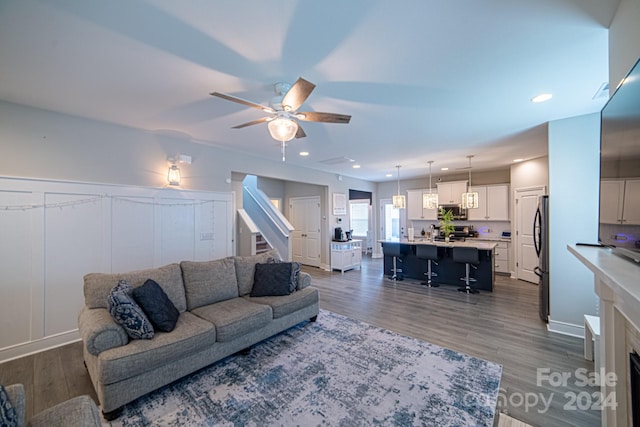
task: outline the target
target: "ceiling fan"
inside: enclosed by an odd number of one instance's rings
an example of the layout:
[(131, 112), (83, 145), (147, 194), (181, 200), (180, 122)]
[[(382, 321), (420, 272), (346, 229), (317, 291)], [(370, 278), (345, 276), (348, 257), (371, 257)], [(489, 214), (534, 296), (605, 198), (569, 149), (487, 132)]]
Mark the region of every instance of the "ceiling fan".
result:
[(232, 128), (237, 129), (262, 123), (268, 123), (269, 132), (274, 139), (282, 143), (283, 162), (285, 142), (294, 138), (304, 138), (306, 134), (298, 122), (299, 120), (313, 122), (336, 123), (348, 124), (352, 116), (340, 114), (321, 112), (299, 112), (298, 110), (313, 91), (316, 85), (300, 77), (293, 85), (286, 83), (275, 83), (274, 88), (276, 95), (271, 101), (269, 107), (227, 94), (216, 92), (209, 94), (217, 97), (261, 110), (270, 115), (265, 117), (238, 125)]

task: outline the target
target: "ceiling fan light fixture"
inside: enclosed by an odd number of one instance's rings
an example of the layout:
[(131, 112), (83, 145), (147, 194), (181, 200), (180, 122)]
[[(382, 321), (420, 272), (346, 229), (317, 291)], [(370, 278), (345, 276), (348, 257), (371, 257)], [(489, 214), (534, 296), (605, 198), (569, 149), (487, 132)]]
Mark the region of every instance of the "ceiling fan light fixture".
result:
[(275, 119), (268, 122), (268, 128), (272, 138), (280, 142), (284, 142), (292, 140), (295, 136), (298, 130), (298, 125), (293, 119), (283, 117), (279, 117)]

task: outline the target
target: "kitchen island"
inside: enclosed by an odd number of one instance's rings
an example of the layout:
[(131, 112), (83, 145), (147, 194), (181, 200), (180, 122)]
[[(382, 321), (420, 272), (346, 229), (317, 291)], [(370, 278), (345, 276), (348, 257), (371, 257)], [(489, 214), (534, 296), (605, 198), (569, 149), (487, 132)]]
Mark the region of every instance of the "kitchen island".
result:
[(384, 256), (384, 274), (391, 276), (393, 267), (393, 257), (386, 254), (385, 246), (400, 244), (403, 262), (398, 264), (402, 271), (401, 277), (426, 281), (427, 261), (416, 257), (416, 245), (432, 245), (438, 247), (438, 265), (433, 265), (431, 269), (439, 275), (432, 280), (436, 283), (441, 285), (464, 286), (464, 282), (459, 279), (465, 276), (465, 264), (453, 262), (453, 247), (474, 247), (479, 249), (479, 264), (476, 269), (472, 269), (471, 276), (477, 280), (470, 285), (475, 289), (492, 292), (495, 279), (494, 258), (494, 250), (497, 245), (497, 242), (481, 242), (470, 239), (463, 241), (448, 242), (440, 241), (431, 241), (427, 239), (417, 239), (410, 241), (406, 239), (379, 240), (382, 245)]

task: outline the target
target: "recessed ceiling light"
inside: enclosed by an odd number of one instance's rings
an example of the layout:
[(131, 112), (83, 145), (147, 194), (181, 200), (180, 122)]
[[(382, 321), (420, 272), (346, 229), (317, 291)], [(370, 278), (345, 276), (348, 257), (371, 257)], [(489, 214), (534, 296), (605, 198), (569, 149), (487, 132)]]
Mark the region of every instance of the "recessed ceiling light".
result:
[(525, 160), (522, 158), (516, 158), (518, 159), (514, 159), (513, 162), (521, 162)]
[(447, 171), (450, 169), (448, 167), (444, 167), (440, 169), (443, 171)]
[(532, 99), (531, 97), (531, 102), (535, 103), (539, 103), (547, 101), (551, 99), (553, 95), (552, 94), (544, 93), (533, 97)]
[(356, 164), (355, 163), (352, 167), (352, 168), (357, 169), (361, 168), (360, 167), (360, 165)]
[(302, 151), (298, 154), (301, 156), (308, 156), (309, 154), (310, 153), (306, 151)]
[(390, 173), (388, 173), (384, 176), (388, 177), (392, 177), (394, 175)]

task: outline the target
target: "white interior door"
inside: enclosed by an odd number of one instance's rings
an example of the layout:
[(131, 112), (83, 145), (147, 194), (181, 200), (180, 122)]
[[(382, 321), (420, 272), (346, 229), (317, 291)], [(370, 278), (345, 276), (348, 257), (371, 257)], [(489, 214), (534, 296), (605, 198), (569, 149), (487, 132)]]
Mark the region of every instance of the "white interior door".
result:
[(538, 204), (538, 198), (546, 193), (545, 187), (533, 187), (535, 188), (519, 189), (515, 190), (516, 197), (515, 212), (516, 221), (515, 224), (515, 245), (516, 267), (516, 278), (538, 284), (539, 278), (534, 272), (534, 268), (538, 265), (538, 260), (533, 241), (533, 226), (535, 214)]
[(320, 231), (321, 227), (320, 197), (303, 197), (290, 199), (290, 221), (295, 229), (292, 233), (292, 260), (307, 265), (320, 267), (321, 239)]

